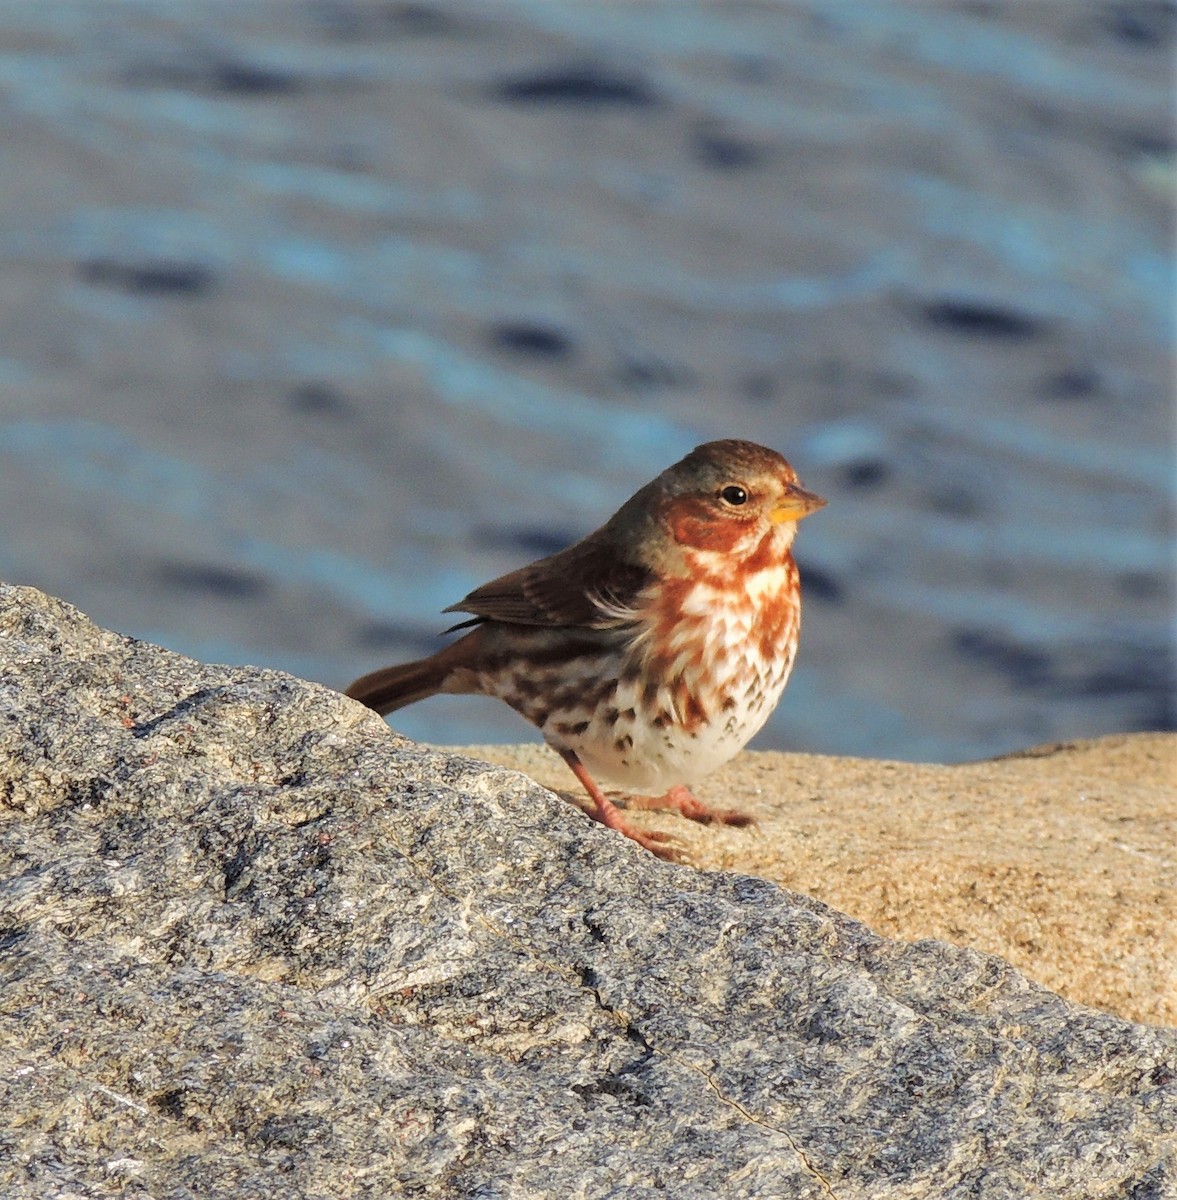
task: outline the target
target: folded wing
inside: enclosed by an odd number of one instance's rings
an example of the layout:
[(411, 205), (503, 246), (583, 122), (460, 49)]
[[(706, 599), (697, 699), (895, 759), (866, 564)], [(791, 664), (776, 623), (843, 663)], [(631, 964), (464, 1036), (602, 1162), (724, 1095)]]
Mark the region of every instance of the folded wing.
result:
[(453, 628), (490, 620), (523, 625), (607, 628), (626, 623), (642, 592), (651, 581), (651, 572), (641, 565), (620, 560), (615, 547), (592, 535), (571, 547), (484, 584), (444, 611), (472, 613), (476, 618)]

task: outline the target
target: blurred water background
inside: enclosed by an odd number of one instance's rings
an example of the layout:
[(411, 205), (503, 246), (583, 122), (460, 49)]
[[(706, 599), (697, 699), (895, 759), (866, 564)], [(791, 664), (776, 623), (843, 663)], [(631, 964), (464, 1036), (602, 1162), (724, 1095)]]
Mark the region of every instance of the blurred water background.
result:
[[(760, 746), (951, 761), (1097, 732), (1174, 726), (1174, 4), (1149, 2), (660, 2), (296, 0), (0, 0), (0, 576), (62, 595), (105, 625), (209, 660), (273, 665), (339, 687), (363, 671), (437, 648), (443, 608), (485, 579), (562, 546), (595, 526), (637, 487), (701, 440), (740, 435), (779, 448), (830, 504), (798, 538), (807, 605), (799, 668)], [(527, 740), (534, 732), (495, 701), (449, 697), (397, 714), (397, 728), (436, 742)]]

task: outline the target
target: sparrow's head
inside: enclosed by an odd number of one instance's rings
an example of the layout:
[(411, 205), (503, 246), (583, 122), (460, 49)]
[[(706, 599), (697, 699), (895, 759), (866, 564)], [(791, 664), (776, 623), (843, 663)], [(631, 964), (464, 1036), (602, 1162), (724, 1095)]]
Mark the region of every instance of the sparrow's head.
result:
[(665, 471), (651, 486), (651, 499), (657, 509), (659, 522), (676, 544), (688, 549), (734, 554), (739, 558), (760, 546), (769, 534), (781, 554), (792, 544), (797, 522), (824, 506), (827, 501), (801, 487), (795, 471), (779, 453), (755, 443), (739, 440), (721, 440), (701, 445)]

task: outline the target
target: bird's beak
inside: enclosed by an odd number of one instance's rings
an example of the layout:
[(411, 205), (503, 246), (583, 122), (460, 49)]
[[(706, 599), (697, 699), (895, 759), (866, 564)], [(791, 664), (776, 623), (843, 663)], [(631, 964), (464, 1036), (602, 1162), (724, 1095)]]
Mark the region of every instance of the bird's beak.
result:
[(826, 500), (793, 484), (788, 490), (780, 502), (769, 511), (769, 518), (774, 523), (781, 523), (787, 521), (798, 521), (827, 505)]

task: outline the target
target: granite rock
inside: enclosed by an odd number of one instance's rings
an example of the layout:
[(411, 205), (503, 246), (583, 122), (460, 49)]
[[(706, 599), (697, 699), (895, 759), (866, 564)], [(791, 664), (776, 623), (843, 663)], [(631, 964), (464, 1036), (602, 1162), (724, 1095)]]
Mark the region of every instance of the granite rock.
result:
[(1024, 1196), (1156, 1200), (1176, 1190), (1177, 1032), (1133, 1024), (1067, 1003), (995, 958), (936, 942), (890, 942), (824, 905), (761, 880), (662, 863), (516, 773), (409, 744), (344, 696), (273, 671), (208, 666), (97, 628), (70, 606), (29, 589), (0, 587), (0, 992), (0, 1193), (7, 1197), (448, 1197), (975, 1198)]

